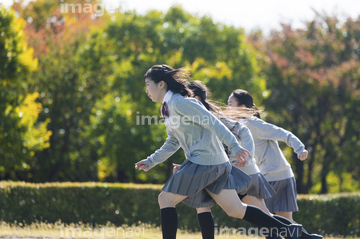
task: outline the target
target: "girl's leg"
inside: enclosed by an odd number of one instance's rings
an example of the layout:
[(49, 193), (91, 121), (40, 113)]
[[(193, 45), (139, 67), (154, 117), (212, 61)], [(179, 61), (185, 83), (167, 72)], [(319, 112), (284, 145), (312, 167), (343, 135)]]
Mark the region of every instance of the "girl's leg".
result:
[[(263, 199), (259, 199), (253, 196), (246, 195), (242, 200), (244, 203), (258, 207), (270, 215), (272, 215), (268, 210)], [(300, 238), (305, 239), (309, 239), (322, 238), (322, 236), (314, 234), (309, 234), (303, 227), (302, 229), (302, 233), (300, 237)], [(288, 225), (289, 225), (295, 222), (290, 220), (289, 219), (282, 216), (277, 215), (273, 215), (273, 217), (282, 222)]]
[(266, 213), (270, 215), (272, 215), (266, 206), (266, 205), (263, 199), (260, 199), (253, 196), (247, 195), (242, 199), (242, 203), (243, 202), (246, 204), (258, 207)]
[(160, 207), (160, 209), (171, 207), (174, 207), (179, 203), (186, 198), (188, 197), (186, 196), (185, 196), (168, 192), (163, 191), (159, 194), (158, 198), (158, 202)]
[(293, 223), (295, 223), (295, 221), (294, 221), (292, 216), (293, 212), (275, 212), (275, 214), (288, 219), (289, 220)]
[(260, 209), (256, 207), (246, 205), (242, 203), (237, 194), (235, 190), (231, 190), (223, 189), (219, 194), (215, 194), (208, 191), (209, 194), (228, 215), (232, 217), (243, 219), (251, 223), (264, 227), (260, 230), (264, 233), (266, 232), (263, 228), (267, 229), (268, 234), (274, 231), (277, 234), (286, 238), (298, 238), (298, 235), (301, 234), (301, 225), (294, 224), (288, 225), (281, 222), (267, 214)]
[(211, 208), (209, 207), (203, 207), (201, 208), (196, 208), (197, 214), (208, 212), (211, 212)]
[(198, 208), (196, 209), (197, 211), (198, 220), (203, 239), (214, 239), (214, 232), (215, 230), (213, 216), (212, 216), (210, 207), (207, 207), (203, 208)]
[(185, 196), (184, 196), (167, 192), (163, 191), (159, 194), (158, 199), (158, 201), (160, 206), (161, 216), (161, 222), (163, 239), (175, 239), (178, 225), (178, 218), (175, 206), (184, 199), (187, 197)]
[(242, 202), (239, 198), (235, 190), (229, 189), (223, 189), (219, 194), (215, 194), (207, 190), (209, 194), (217, 203), (229, 216), (242, 219), (245, 215), (247, 205)]
[[(263, 199), (260, 199), (253, 196), (247, 195), (246, 196), (242, 198), (242, 201), (247, 204), (250, 205), (255, 206), (259, 208), (269, 215), (272, 216), (273, 216), (270, 212), (266, 206), (266, 205)], [(265, 238), (268, 239), (281, 239), (281, 237), (275, 236), (269, 236)], [(255, 225), (256, 227), (258, 226), (256, 225)], [(286, 224), (288, 224), (287, 222)]]

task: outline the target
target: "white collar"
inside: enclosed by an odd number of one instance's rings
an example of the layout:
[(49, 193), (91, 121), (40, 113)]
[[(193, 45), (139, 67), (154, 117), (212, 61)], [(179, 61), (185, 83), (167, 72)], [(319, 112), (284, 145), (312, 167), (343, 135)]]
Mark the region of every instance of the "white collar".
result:
[(174, 93), (170, 90), (168, 90), (163, 99), (163, 103), (166, 102), (168, 102), (170, 100)]

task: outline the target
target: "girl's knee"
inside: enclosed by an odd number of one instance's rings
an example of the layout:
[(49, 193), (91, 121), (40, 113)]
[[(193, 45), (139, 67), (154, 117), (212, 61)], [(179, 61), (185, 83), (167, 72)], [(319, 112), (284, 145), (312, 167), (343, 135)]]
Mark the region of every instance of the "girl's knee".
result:
[(228, 216), (236, 218), (238, 218), (242, 219), (244, 217), (246, 209), (246, 205), (245, 207), (244, 204), (240, 204), (242, 205), (238, 205), (234, 207), (230, 207), (225, 209), (224, 210)]
[(161, 192), (158, 196), (158, 203), (161, 209), (163, 204), (164, 205), (167, 200), (166, 199), (166, 194), (165, 196), (163, 192)]
[(241, 213), (239, 211), (235, 210), (227, 210), (226, 212), (228, 216), (235, 218), (241, 218), (243, 217)]
[(211, 208), (209, 207), (204, 207), (200, 208), (196, 208), (198, 214), (201, 213), (207, 212), (211, 212)]
[(183, 199), (179, 198), (179, 195), (175, 195), (164, 191), (160, 193), (158, 197), (158, 201), (160, 208), (173, 207), (174, 207)]

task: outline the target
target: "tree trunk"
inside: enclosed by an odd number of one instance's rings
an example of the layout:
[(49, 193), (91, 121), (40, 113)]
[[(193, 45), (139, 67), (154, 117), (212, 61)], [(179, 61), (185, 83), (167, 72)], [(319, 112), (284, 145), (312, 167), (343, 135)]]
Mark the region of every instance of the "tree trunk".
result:
[(296, 177), (295, 175), (297, 187), (297, 191), (299, 194), (303, 194), (307, 192), (305, 192), (304, 181), (304, 167), (303, 162), (298, 159), (296, 154), (293, 154), (293, 159), (295, 163)]
[(321, 189), (320, 193), (323, 194), (327, 194), (328, 192), (328, 190), (326, 178), (329, 172), (329, 170), (330, 160), (328, 160), (329, 156), (325, 156), (324, 158), (323, 165), (321, 173)]

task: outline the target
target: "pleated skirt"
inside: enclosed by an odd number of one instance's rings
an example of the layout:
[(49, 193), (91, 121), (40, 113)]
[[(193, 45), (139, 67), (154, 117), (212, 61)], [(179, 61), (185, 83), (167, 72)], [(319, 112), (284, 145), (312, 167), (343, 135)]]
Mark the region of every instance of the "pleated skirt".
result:
[(233, 166), (228, 162), (218, 165), (201, 165), (193, 163), (189, 160), (185, 160), (179, 168), (169, 179), (163, 187), (162, 190), (168, 192), (185, 196), (188, 196), (182, 202), (186, 205), (193, 208), (206, 207), (210, 207), (216, 205), (216, 203), (207, 192), (206, 189), (215, 194), (219, 194), (224, 189), (232, 189), (239, 190), (246, 186), (246, 185), (252, 178), (240, 170)]
[(270, 212), (274, 213), (275, 212), (293, 212), (298, 211), (298, 207), (296, 198), (297, 196), (296, 186), (296, 182), (294, 177), (286, 179), (277, 181), (272, 181), (268, 183), (273, 187), (273, 188), (276, 192), (274, 196), (270, 198), (265, 199), (265, 203)]
[(248, 195), (253, 196), (260, 199), (265, 199), (270, 198), (275, 195), (275, 191), (273, 188), (261, 173), (255, 173), (257, 174), (248, 175), (252, 178), (251, 179), (247, 184), (246, 186), (239, 190), (237, 190), (237, 193), (241, 195)]

